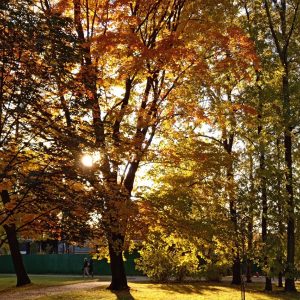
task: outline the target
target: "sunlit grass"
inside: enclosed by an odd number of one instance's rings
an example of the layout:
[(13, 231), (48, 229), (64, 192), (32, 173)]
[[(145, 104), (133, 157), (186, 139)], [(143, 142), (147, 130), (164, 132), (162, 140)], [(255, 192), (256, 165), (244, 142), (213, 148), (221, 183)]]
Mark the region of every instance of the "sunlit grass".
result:
[[(229, 283), (223, 284), (196, 283), (190, 284), (160, 284), (130, 283), (131, 288), (130, 292), (113, 293), (107, 290), (103, 287), (84, 291), (79, 291), (52, 296), (37, 298), (40, 300), (66, 300), (70, 299), (77, 300), (94, 300), (102, 299), (113, 300), (117, 299), (124, 300), (151, 300), (149, 299), (162, 300), (168, 299), (177, 300), (241, 300), (241, 291), (237, 288), (233, 288)], [(300, 298), (300, 293), (294, 294), (287, 294), (278, 290), (271, 293), (265, 293), (261, 292), (262, 288), (262, 284), (251, 287), (247, 287), (250, 289), (246, 292), (246, 300), (299, 300)]]
[[(110, 300), (152, 300), (150, 299), (161, 300), (169, 299), (174, 300), (241, 300), (241, 293), (239, 287), (233, 287), (229, 282), (217, 283), (209, 283), (205, 282), (178, 284), (161, 284), (147, 283), (129, 282), (131, 288), (129, 292), (122, 292), (116, 293), (106, 290), (106, 286), (100, 286), (96, 288), (83, 288), (79, 290), (64, 292), (55, 295), (47, 296), (42, 296), (35, 299), (44, 300), (97, 300), (101, 299)], [(31, 277), (33, 284), (22, 288), (14, 288), (16, 278), (0, 276), (0, 292), (14, 292), (18, 289), (20, 292), (59, 285), (64, 285), (95, 281), (99, 281), (99, 278), (95, 279), (84, 279), (80, 277), (46, 276), (36, 276), (32, 275)], [(270, 293), (266, 293), (262, 292), (263, 288), (263, 283), (253, 283), (246, 286), (246, 300), (300, 300), (300, 293), (292, 294), (286, 293), (274, 285), (274, 291)], [(300, 290), (300, 284), (297, 289)]]
[[(47, 276), (35, 275), (31, 275), (29, 276), (32, 282), (32, 284), (25, 288), (38, 288), (50, 286), (73, 284), (81, 282), (93, 281), (97, 281), (97, 279), (93, 279), (87, 278), (83, 279), (82, 277), (68, 276), (69, 275), (63, 276)], [(16, 285), (16, 277), (14, 276), (0, 275), (0, 292), (4, 290), (10, 289), (14, 289)], [(109, 278), (106, 279), (109, 280)]]

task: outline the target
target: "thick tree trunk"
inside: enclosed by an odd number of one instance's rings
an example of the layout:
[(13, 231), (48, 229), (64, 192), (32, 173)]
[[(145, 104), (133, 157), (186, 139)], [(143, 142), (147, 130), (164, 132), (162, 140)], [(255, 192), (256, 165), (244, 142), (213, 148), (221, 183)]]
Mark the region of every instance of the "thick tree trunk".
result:
[(16, 286), (22, 286), (31, 283), (30, 278), (29, 278), (24, 266), (22, 256), (19, 249), (19, 246), (16, 233), (16, 229), (15, 224), (11, 224), (9, 225), (4, 225), (4, 227), (7, 237), (13, 263), (17, 279), (17, 283)]
[(120, 248), (120, 244), (118, 243), (123, 243), (125, 238), (120, 236), (118, 237), (114, 235), (111, 242), (110, 240), (109, 243), (109, 252), (111, 269), (112, 277), (110, 285), (107, 289), (120, 291), (121, 290), (128, 290), (129, 288), (127, 284), (127, 280), (123, 259), (123, 251), (118, 248)]
[[(22, 256), (19, 249), (19, 244), (18, 244), (16, 228), (15, 224), (6, 224), (3, 226), (6, 233), (9, 246), (13, 263), (17, 280), (17, 286), (22, 286), (31, 283), (31, 282), (25, 269), (23, 262)], [(2, 201), (4, 205), (10, 202), (10, 199), (9, 194), (7, 190), (3, 190), (2, 189), (1, 194)]]
[[(125, 235), (125, 230), (128, 219), (128, 215), (123, 213), (123, 207), (126, 212), (126, 202), (130, 200), (130, 196), (139, 162), (133, 162), (130, 166), (123, 184), (127, 192), (127, 195), (120, 195), (119, 203), (114, 203), (111, 198), (108, 211), (109, 217), (109, 222), (110, 223), (106, 224), (108, 235), (108, 240), (110, 261), (111, 271), (112, 276), (111, 283), (108, 289), (117, 291), (129, 289), (122, 255), (123, 254)], [(117, 178), (114, 178), (115, 183)]]

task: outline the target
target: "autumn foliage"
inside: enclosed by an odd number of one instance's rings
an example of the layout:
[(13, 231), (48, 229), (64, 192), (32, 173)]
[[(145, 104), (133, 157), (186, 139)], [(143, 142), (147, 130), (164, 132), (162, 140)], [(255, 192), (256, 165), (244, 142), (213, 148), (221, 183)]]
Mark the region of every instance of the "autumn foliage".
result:
[[(17, 253), (17, 237), (34, 239), (51, 238), (79, 244), (87, 243), (109, 257), (112, 274), (111, 290), (128, 289), (122, 253), (134, 247), (141, 251), (138, 267), (158, 281), (174, 277), (181, 281), (187, 275), (210, 275), (232, 265), (233, 284), (241, 284), (241, 264), (246, 264), (251, 272), (251, 264), (255, 263), (262, 268), (267, 279), (275, 272), (286, 272), (288, 290), (294, 290), (295, 258), (298, 254), (295, 250), (299, 191), (293, 188), (298, 178), (298, 114), (291, 112), (299, 107), (296, 100), (299, 92), (297, 81), (299, 61), (295, 54), (298, 46), (298, 1), (280, 1), (261, 1), (264, 5), (249, 1), (129, 0), (106, 1), (102, 0), (25, 0), (19, 1), (5, 0), (0, 3), (0, 188), (2, 201), (0, 207), (1, 245), (9, 241), (10, 251)], [(164, 261), (166, 268), (150, 269), (154, 254), (158, 266)], [(280, 244), (287, 242), (287, 261), (284, 267), (285, 253)], [(277, 231), (280, 237), (274, 246), (271, 242)], [(89, 157), (90, 162), (84, 166), (82, 157)], [(281, 22), (281, 31), (274, 25), (276, 20)], [(287, 226), (287, 240), (283, 235)], [(277, 182), (274, 188), (272, 178)]]

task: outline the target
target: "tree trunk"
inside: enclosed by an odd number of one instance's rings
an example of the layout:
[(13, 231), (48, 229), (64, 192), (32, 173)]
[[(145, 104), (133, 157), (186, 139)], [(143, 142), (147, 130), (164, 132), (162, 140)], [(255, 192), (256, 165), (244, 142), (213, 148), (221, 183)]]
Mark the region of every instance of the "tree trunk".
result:
[[(22, 256), (19, 249), (19, 244), (18, 244), (16, 228), (15, 224), (4, 224), (3, 227), (6, 233), (9, 246), (13, 263), (17, 279), (17, 283), (16, 287), (21, 286), (31, 283), (30, 278), (29, 278), (24, 266)], [(7, 190), (3, 190), (2, 189), (1, 194), (2, 201), (4, 205), (8, 203), (9, 203), (10, 199), (9, 194)]]
[[(241, 265), (239, 251), (239, 245), (238, 240), (237, 240), (235, 242), (235, 250), (233, 250), (234, 254), (234, 259), (232, 267), (232, 271), (233, 275), (231, 284), (240, 285), (241, 283)], [(235, 230), (236, 234), (237, 232), (237, 225), (238, 227), (237, 220), (237, 215), (235, 207), (234, 208), (235, 204), (232, 200), (230, 203), (230, 208), (231, 220), (234, 226)], [(236, 237), (237, 239), (238, 239), (238, 237)]]
[(129, 288), (127, 284), (127, 280), (123, 259), (123, 251), (117, 248), (121, 247), (119, 245), (120, 240), (123, 244), (124, 240), (124, 237), (113, 235), (113, 237), (111, 241), (109, 241), (109, 252), (111, 269), (112, 277), (110, 285), (107, 289), (120, 291), (121, 290), (128, 290)]
[(252, 281), (252, 262), (249, 258), (247, 261), (246, 279), (246, 281), (247, 283), (251, 283)]
[[(127, 279), (122, 255), (123, 251), (124, 242), (125, 238), (124, 233), (117, 232), (116, 228), (112, 228), (111, 224), (114, 224), (114, 216), (110, 219), (110, 223), (108, 227), (110, 231), (113, 229), (116, 232), (111, 232), (110, 235), (108, 238), (111, 269), (112, 276), (111, 283), (108, 289), (113, 290), (128, 290), (129, 288), (127, 283)], [(137, 170), (139, 165), (139, 161), (131, 162), (129, 169), (123, 183), (128, 195), (125, 196), (125, 198), (121, 197), (121, 198), (124, 203), (131, 193), (133, 187), (135, 176)], [(117, 217), (117, 221), (121, 224), (123, 220), (122, 228), (126, 227), (127, 220), (127, 216), (123, 217), (122, 221), (122, 217)]]
[(287, 225), (287, 267), (285, 273), (285, 291), (296, 291), (294, 276), (295, 266), (294, 267), (295, 247), (295, 227), (294, 212), (295, 208), (294, 201), (293, 180), (292, 157), (292, 128), (289, 126), (290, 122), (290, 109), (289, 90), (288, 71), (288, 67), (286, 62), (285, 74), (282, 79), (283, 89), (284, 115), (285, 126), (284, 137), (285, 158), (286, 172), (286, 191), (288, 196), (287, 203), (288, 208)]
[[(230, 162), (227, 168), (227, 173), (226, 175), (228, 183), (232, 185), (231, 187), (227, 188), (227, 194), (229, 202), (230, 208), (230, 218), (236, 235), (235, 240), (235, 248), (232, 249), (233, 253), (234, 253), (232, 269), (232, 284), (241, 285), (241, 267), (239, 251), (238, 228), (238, 224), (236, 206), (236, 202), (234, 193), (233, 188), (233, 183), (234, 179), (233, 172), (232, 149), (234, 140), (234, 133), (230, 133), (229, 138), (223, 140), (223, 146), (226, 152), (228, 153)], [(230, 95), (228, 92), (228, 96), (230, 99)]]
[(283, 287), (283, 273), (280, 271), (278, 275), (278, 287)]
[(17, 283), (16, 285), (17, 287), (32, 283), (31, 282), (29, 278), (24, 266), (22, 256), (19, 249), (19, 246), (16, 233), (16, 229), (15, 224), (13, 224), (7, 225), (7, 224), (3, 226), (7, 236), (10, 251), (17, 279)]
[[(266, 172), (265, 159), (265, 142), (262, 137), (263, 125), (262, 127), (263, 111), (263, 106), (261, 94), (259, 89), (258, 120), (258, 124), (259, 146), (259, 161), (260, 181), (259, 188), (261, 193), (262, 215), (262, 222), (261, 224), (262, 232), (263, 252), (264, 256), (263, 260), (265, 269), (268, 269), (268, 247), (267, 242), (268, 244), (267, 238), (268, 216), (267, 188)], [(265, 278), (265, 291), (272, 291), (272, 282), (269, 277), (268, 271), (266, 271)]]
[(233, 275), (231, 284), (238, 285), (242, 284), (241, 283), (241, 266), (239, 254), (238, 256), (237, 254), (233, 263), (232, 270)]
[[(268, 20), (269, 26), (276, 48), (279, 57), (284, 71), (282, 78), (282, 101), (283, 111), (284, 133), (285, 165), (285, 175), (287, 199), (286, 203), (287, 209), (287, 257), (285, 275), (285, 291), (296, 291), (294, 275), (295, 269), (294, 261), (295, 255), (295, 210), (293, 184), (293, 166), (292, 151), (293, 147), (292, 138), (292, 119), (290, 97), (289, 72), (290, 68), (289, 64), (292, 60), (289, 56), (289, 47), (291, 44), (291, 37), (297, 27), (299, 8), (300, 3), (298, 1), (295, 6), (287, 5), (287, 1), (285, 0), (280, 1), (280, 4), (276, 5), (277, 11), (280, 18), (280, 27), (281, 31), (280, 36), (276, 30), (278, 26), (277, 22), (275, 23), (271, 13), (269, 2), (265, 0), (264, 2)], [(291, 18), (287, 18), (288, 14), (294, 16)], [(286, 8), (290, 8), (288, 12)]]
[[(278, 201), (277, 205), (278, 209), (278, 214), (279, 218), (278, 223), (278, 233), (280, 238), (284, 237), (284, 232), (285, 230), (282, 218), (283, 212), (283, 199), (281, 189), (282, 184), (282, 180), (280, 174), (277, 174), (277, 190), (276, 192)], [(283, 287), (283, 260), (284, 254), (283, 249), (279, 248), (277, 255), (277, 261), (281, 268), (278, 274), (278, 287)], [(278, 137), (276, 142), (277, 150), (277, 171), (281, 170), (281, 165), (280, 160), (281, 162), (280, 140)]]
[(272, 291), (272, 281), (270, 277), (268, 276), (266, 276), (265, 281), (265, 291)]
[[(264, 265), (266, 269), (268, 269), (267, 242), (267, 222), (268, 208), (267, 204), (266, 183), (266, 179), (264, 175), (262, 175), (262, 209), (262, 238), (264, 250)], [(272, 282), (267, 270), (265, 277), (265, 291), (272, 291)], [(262, 159), (260, 168), (263, 173), (265, 171), (264, 162), (264, 154), (261, 154), (261, 159)]]
[(288, 196), (288, 211), (287, 234), (287, 267), (285, 273), (285, 291), (296, 291), (294, 276), (295, 266), (294, 268), (295, 245), (295, 231), (294, 208), (293, 190), (292, 181), (292, 148), (291, 131), (286, 129), (284, 137), (285, 155), (285, 160), (287, 169), (286, 180), (286, 189)]
[[(251, 253), (252, 253), (253, 243), (253, 223), (252, 210), (251, 212), (251, 218), (248, 224), (248, 256), (250, 252)], [(251, 283), (252, 281), (252, 262), (251, 258), (247, 258), (247, 264), (246, 275), (246, 279), (247, 283)]]
[(249, 218), (247, 228), (247, 240), (248, 244), (247, 251), (247, 261), (246, 276), (246, 280), (247, 284), (252, 282), (251, 276), (252, 278), (252, 262), (251, 257), (253, 249), (253, 206), (255, 202), (255, 190), (254, 186), (253, 165), (253, 158), (251, 153), (250, 156), (250, 170), (249, 168), (250, 175), (249, 177), (251, 189), (251, 201), (249, 209)]

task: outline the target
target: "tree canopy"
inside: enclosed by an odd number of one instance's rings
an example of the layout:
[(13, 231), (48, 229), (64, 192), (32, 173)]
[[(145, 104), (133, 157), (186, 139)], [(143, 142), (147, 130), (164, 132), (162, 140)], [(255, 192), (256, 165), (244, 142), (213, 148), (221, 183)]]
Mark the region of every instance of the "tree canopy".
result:
[[(186, 275), (214, 277), (231, 267), (232, 284), (240, 284), (243, 266), (247, 266), (247, 280), (251, 281), (251, 266), (256, 263), (266, 276), (266, 290), (272, 290), (271, 276), (278, 276), (280, 286), (285, 275), (285, 291), (295, 291), (295, 279), (299, 262), (299, 188), (299, 60), (299, 0), (265, 1), (181, 0), (118, 0), (114, 1), (94, 0), (5, 0), (0, 3), (0, 177), (1, 199), (0, 208), (1, 244), (9, 243), (20, 285), (29, 283), (18, 252), (17, 237), (38, 239), (42, 236), (80, 244), (103, 245), (110, 262), (112, 274), (111, 290), (128, 289), (122, 253), (133, 247), (140, 251), (139, 268), (157, 280), (166, 280), (172, 275), (181, 281)], [(153, 256), (164, 268), (148, 268)]]

